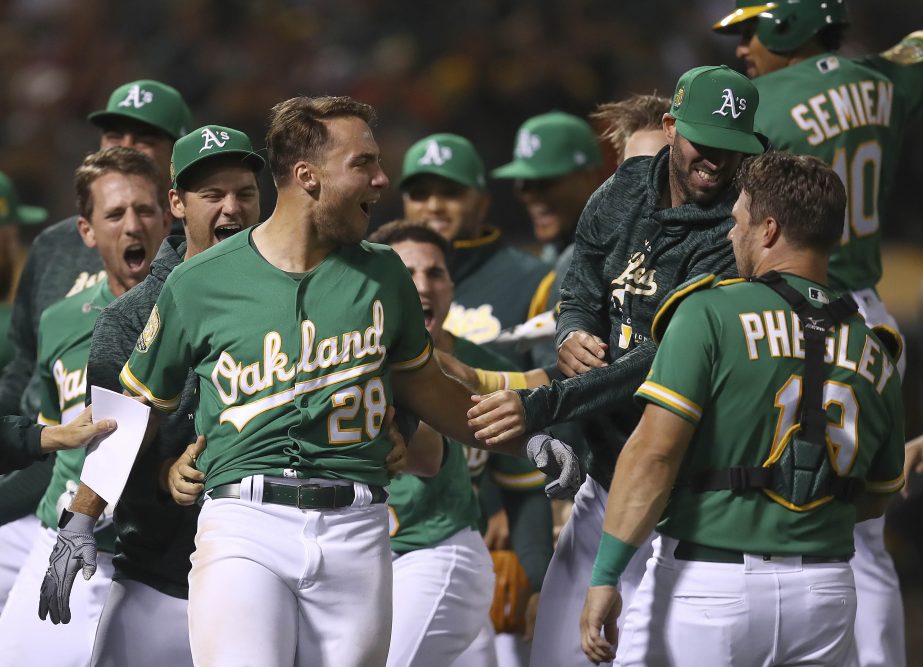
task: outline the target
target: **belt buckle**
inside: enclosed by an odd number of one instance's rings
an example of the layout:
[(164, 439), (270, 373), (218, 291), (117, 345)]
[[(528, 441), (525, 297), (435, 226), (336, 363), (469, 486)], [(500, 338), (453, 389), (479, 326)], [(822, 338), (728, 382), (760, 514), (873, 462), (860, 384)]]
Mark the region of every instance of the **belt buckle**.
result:
[(322, 488), (317, 485), (313, 484), (305, 484), (296, 486), (297, 491), (296, 494), (296, 507), (299, 509), (317, 509), (317, 502), (313, 501), (310, 503), (303, 501), (302, 492), (309, 489), (313, 492), (319, 488)]

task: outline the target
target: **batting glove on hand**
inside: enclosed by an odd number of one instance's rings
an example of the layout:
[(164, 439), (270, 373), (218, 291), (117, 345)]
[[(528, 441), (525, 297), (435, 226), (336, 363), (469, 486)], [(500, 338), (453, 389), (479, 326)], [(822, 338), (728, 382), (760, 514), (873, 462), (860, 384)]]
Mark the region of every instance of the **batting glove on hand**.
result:
[(546, 494), (552, 499), (571, 498), (577, 493), (581, 484), (581, 476), (579, 462), (575, 453), (567, 444), (544, 433), (539, 433), (530, 437), (526, 445), (526, 456), (539, 470), (546, 474), (551, 480), (545, 487)]
[(65, 510), (60, 523), (57, 541), (49, 559), (49, 566), (41, 586), (39, 610), (39, 617), (44, 621), (48, 615), (54, 624), (69, 622), (71, 618), (69, 603), (70, 594), (77, 572), (82, 569), (85, 580), (89, 580), (96, 571), (96, 544), (94, 534), (96, 519), (81, 513), (75, 513)]

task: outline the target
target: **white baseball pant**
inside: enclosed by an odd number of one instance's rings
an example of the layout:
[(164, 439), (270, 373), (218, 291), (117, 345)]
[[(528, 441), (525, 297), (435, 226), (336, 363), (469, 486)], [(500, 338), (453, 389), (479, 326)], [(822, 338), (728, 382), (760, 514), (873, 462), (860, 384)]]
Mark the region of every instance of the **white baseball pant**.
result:
[(0, 526), (0, 612), (1, 612), (18, 574), (28, 556), (30, 550), (40, 526), (40, 521), (36, 515), (33, 514)]
[[(392, 607), (392, 571), (386, 504), (370, 504), (371, 495), (366, 485), (356, 484), (357, 502), (351, 507), (333, 510), (306, 510), (242, 499), (206, 500), (200, 514), (189, 580), (189, 633), (195, 666), (302, 665), (316, 667), (350, 665), (385, 666), (390, 639)], [(263, 488), (254, 483), (255, 494)], [(249, 486), (247, 477), (241, 486)]]
[(783, 667), (790, 665), (843, 666), (853, 646), (856, 597), (852, 571), (848, 563), (802, 564), (801, 557), (775, 557), (767, 561), (763, 556), (745, 555), (743, 564), (682, 561), (672, 556), (677, 541), (663, 536), (659, 552), (649, 561), (647, 570), (626, 614), (620, 634), (615, 663), (618, 667), (701, 667)]
[(491, 557), (479, 533), (468, 527), (430, 548), (415, 550), (396, 557), (392, 561), (394, 582), (393, 615), (390, 650), (387, 661), (388, 667), (427, 667), (433, 665), (448, 665), (470, 645), (481, 629), (483, 618), (488, 615), (494, 590), (494, 575)]
[(92, 667), (121, 667), (128, 665), (135, 667), (192, 667), (193, 663), (189, 641), (187, 610), (188, 603), (185, 599), (172, 597), (140, 582), (128, 579), (119, 579), (112, 582), (98, 626), (91, 661)]
[(49, 565), (49, 558), (57, 540), (57, 531), (38, 526), (33, 546), (12, 588), (6, 605), (0, 617), (0, 667), (19, 667), (26, 664), (51, 665), (58, 667), (84, 667), (89, 663), (98, 622), (111, 581), (112, 571), (112, 555), (104, 552), (97, 553), (97, 571), (88, 582), (78, 572), (70, 596), (71, 619), (69, 623), (54, 625), (49, 619), (41, 620), (38, 615), (41, 584)]
[[(576, 496), (573, 511), (561, 532), (542, 587), (530, 660), (531, 667), (559, 667), (563, 665), (583, 665), (587, 660), (582, 650), (579, 627), (579, 621), (599, 544), (608, 495), (607, 490), (588, 476)], [(652, 540), (645, 543), (633, 556), (620, 580), (620, 588), (624, 602), (621, 620), (645, 571), (645, 563), (652, 555), (654, 548)]]
[(489, 613), (485, 613), (481, 620), (479, 632), (469, 646), (451, 663), (451, 667), (498, 667), (498, 659), (495, 642), (496, 634)]
[[(855, 632), (856, 653), (847, 662), (848, 667), (906, 667), (906, 655), (903, 608), (899, 582), (892, 559), (885, 549), (883, 536), (885, 519), (881, 517), (858, 523), (854, 530), (855, 555), (851, 562), (854, 573), (858, 602)], [(873, 289), (851, 292), (868, 326), (884, 324), (899, 332), (897, 322), (888, 312)], [(906, 355), (903, 350), (897, 364), (899, 373), (903, 378), (906, 368)]]

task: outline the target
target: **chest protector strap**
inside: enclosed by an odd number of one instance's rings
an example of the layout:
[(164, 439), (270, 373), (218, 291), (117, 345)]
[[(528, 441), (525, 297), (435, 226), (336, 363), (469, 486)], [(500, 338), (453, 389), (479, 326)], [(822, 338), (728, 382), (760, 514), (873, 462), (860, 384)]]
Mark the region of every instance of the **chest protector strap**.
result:
[(826, 440), (826, 412), (823, 404), (824, 364), (827, 331), (844, 321), (857, 311), (856, 303), (848, 295), (821, 306), (816, 306), (773, 271), (753, 279), (775, 290), (790, 306), (801, 322), (805, 340), (804, 376), (799, 422), (788, 432), (765, 464), (760, 467), (739, 466), (704, 472), (694, 476), (688, 486), (695, 492), (730, 490), (737, 493), (754, 489), (761, 490), (778, 502), (796, 511), (810, 510), (835, 498), (846, 500), (854, 498), (864, 487), (861, 479), (837, 476), (831, 465)]

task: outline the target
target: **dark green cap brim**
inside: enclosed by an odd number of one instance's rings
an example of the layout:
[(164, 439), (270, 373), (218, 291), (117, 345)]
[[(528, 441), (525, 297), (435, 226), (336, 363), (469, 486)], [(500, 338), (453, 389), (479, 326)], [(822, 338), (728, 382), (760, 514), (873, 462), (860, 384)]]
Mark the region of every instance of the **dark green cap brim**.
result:
[(484, 184), (479, 183), (474, 179), (465, 177), (460, 175), (459, 170), (446, 169), (436, 165), (416, 165), (413, 169), (404, 175), (399, 182), (399, 188), (404, 189), (407, 184), (416, 177), (422, 175), (435, 175), (459, 184), (482, 191), (486, 189)]
[(489, 173), (494, 179), (540, 179), (553, 178), (576, 172), (583, 168), (589, 168), (597, 165), (588, 163), (582, 167), (574, 168), (569, 165), (561, 166), (559, 161), (555, 166), (539, 165), (534, 161), (515, 160), (507, 164), (494, 169)]
[(25, 225), (41, 224), (47, 221), (48, 217), (48, 211), (44, 208), (35, 206), (21, 205), (16, 208), (15, 213), (16, 222)]
[(687, 140), (704, 146), (755, 155), (764, 153), (768, 145), (768, 141), (756, 134), (723, 127), (699, 124), (691, 124), (683, 120), (677, 119), (676, 124), (677, 131)]
[(157, 124), (151, 123), (149, 116), (145, 116), (131, 111), (121, 111), (117, 112), (106, 110), (102, 110), (91, 113), (87, 117), (88, 120), (101, 129), (116, 123), (122, 119), (130, 119), (143, 124), (154, 128), (175, 140), (179, 139), (180, 135), (175, 134), (171, 129)]
[(237, 150), (227, 150), (203, 155), (191, 161), (178, 173), (174, 177), (173, 187), (183, 187), (180, 182), (189, 171), (198, 164), (211, 159), (221, 158), (225, 160), (235, 157), (239, 157), (242, 164), (250, 168), (257, 174), (261, 172), (265, 165), (265, 160), (257, 153), (249, 151)]

